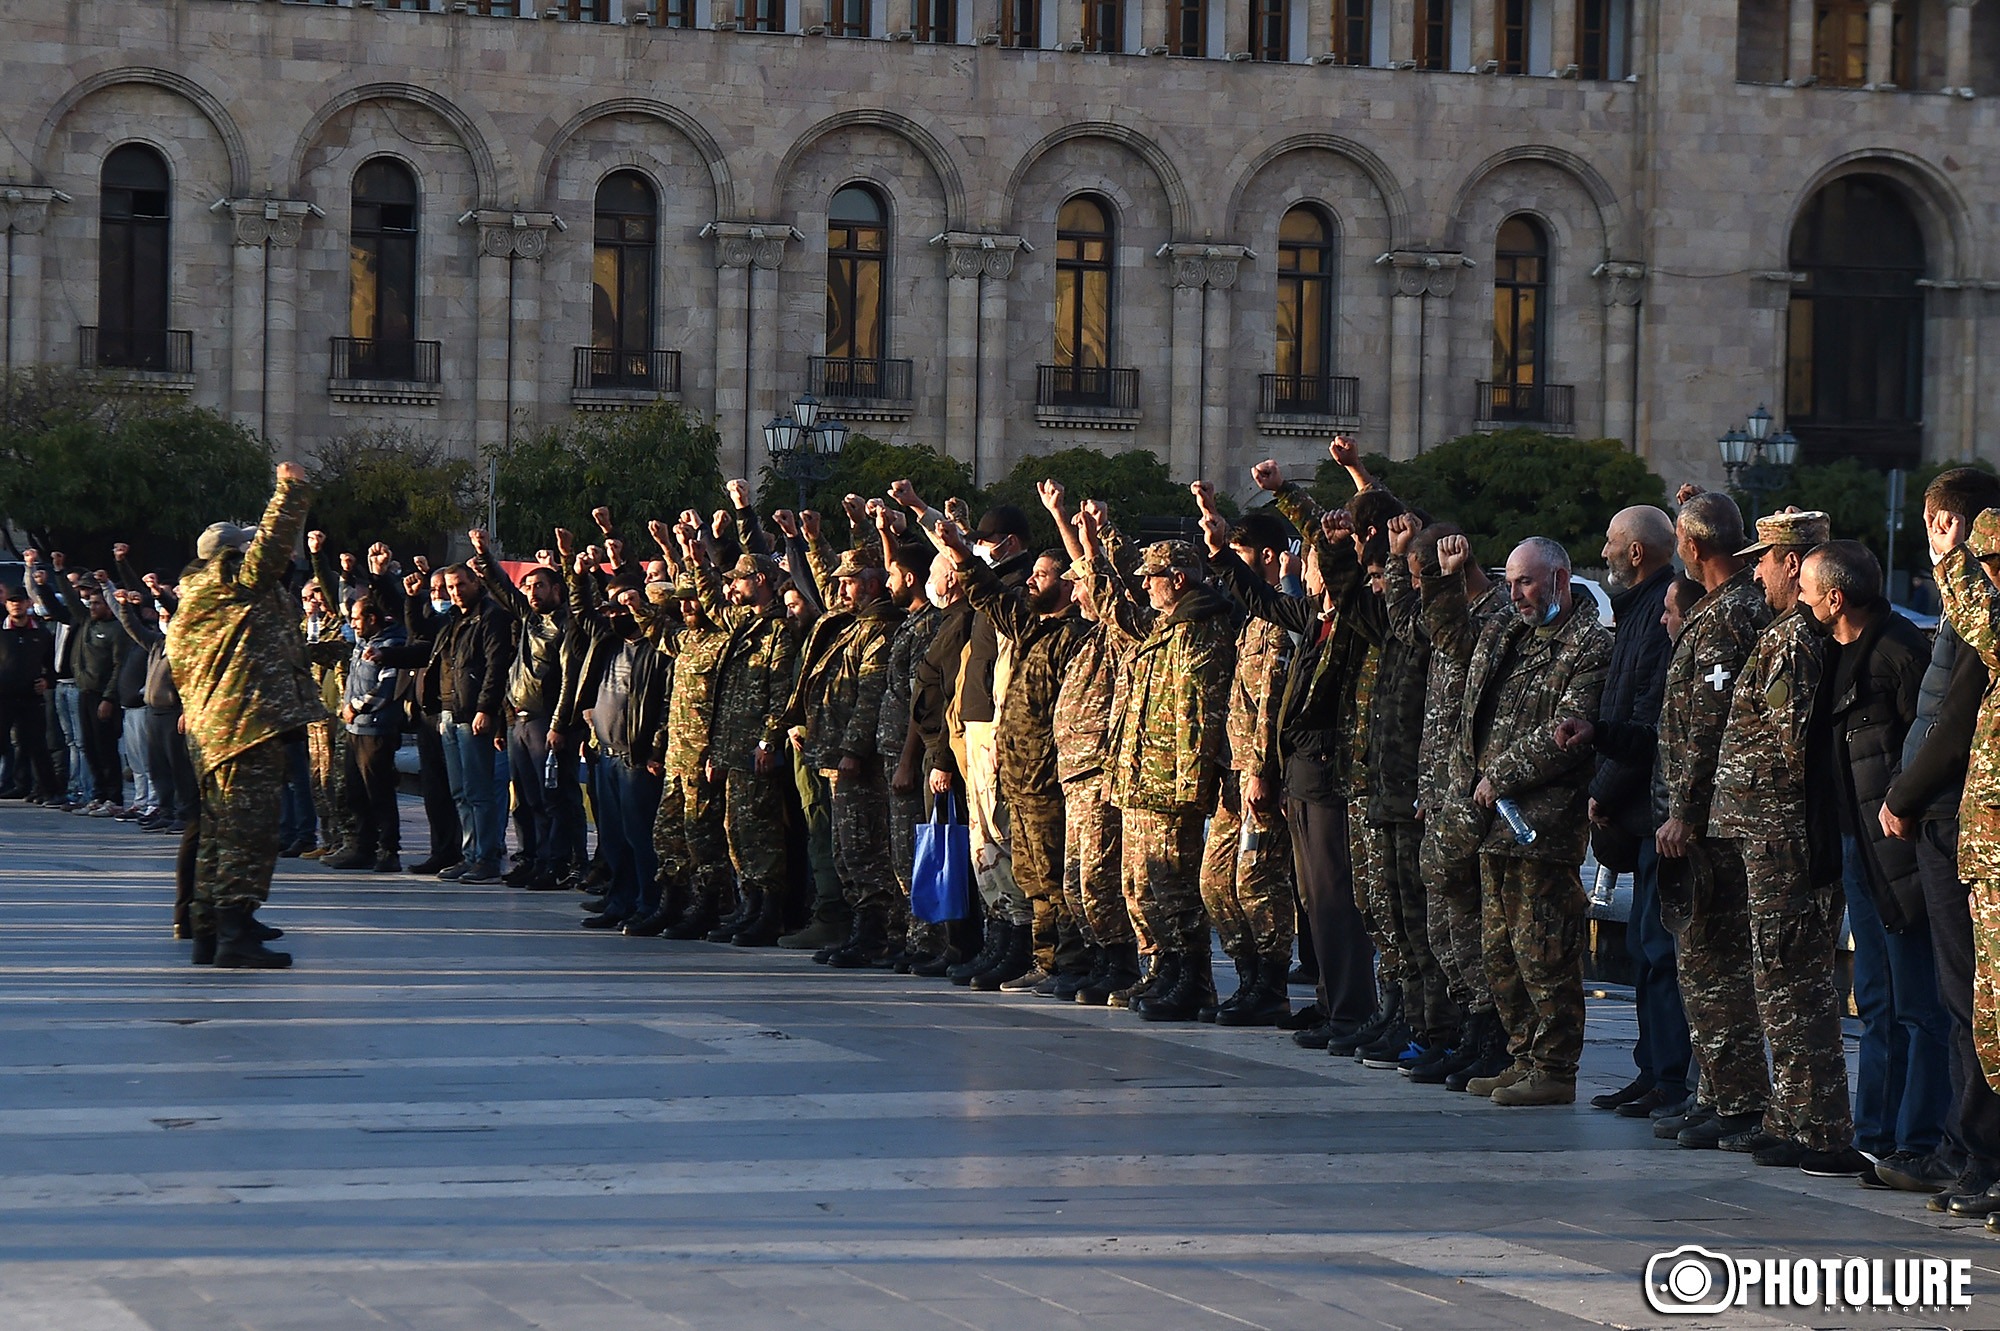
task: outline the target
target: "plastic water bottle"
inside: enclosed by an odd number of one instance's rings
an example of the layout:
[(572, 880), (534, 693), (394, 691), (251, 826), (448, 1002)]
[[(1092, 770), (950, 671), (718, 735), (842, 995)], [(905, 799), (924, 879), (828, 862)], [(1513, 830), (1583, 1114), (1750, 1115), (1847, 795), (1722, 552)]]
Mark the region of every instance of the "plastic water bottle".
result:
[(559, 789), (560, 783), (558, 752), (552, 748), (548, 753), (544, 764), (543, 783), (545, 790), (552, 791)]
[(1529, 845), (1534, 843), (1538, 835), (1536, 829), (1526, 821), (1515, 801), (1503, 798), (1496, 802), (1495, 807), (1511, 828), (1517, 844)]

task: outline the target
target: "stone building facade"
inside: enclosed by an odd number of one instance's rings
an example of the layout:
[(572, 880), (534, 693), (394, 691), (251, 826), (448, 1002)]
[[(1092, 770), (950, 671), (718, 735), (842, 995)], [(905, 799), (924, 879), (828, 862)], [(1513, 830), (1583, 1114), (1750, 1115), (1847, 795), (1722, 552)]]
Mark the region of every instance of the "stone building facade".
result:
[[(471, 451), (528, 422), (670, 392), (719, 424), (727, 471), (757, 472), (765, 423), (810, 387), (856, 429), (949, 451), (992, 480), (1023, 456), (1069, 446), (1142, 447), (1238, 490), (1255, 458), (1314, 459), (1335, 427), (1397, 457), (1472, 429), (1523, 420), (1626, 441), (1669, 478), (1720, 479), (1714, 439), (1762, 402), (1817, 455), (1893, 461), (1974, 456), (2000, 411), (2000, 9), (1990, 0), (878, 0), (165, 0), (0, 0), (0, 180), (6, 365), (91, 363), (188, 393), (265, 431), (293, 455), (360, 425), (400, 425)], [(607, 213), (616, 176), (652, 213)]]

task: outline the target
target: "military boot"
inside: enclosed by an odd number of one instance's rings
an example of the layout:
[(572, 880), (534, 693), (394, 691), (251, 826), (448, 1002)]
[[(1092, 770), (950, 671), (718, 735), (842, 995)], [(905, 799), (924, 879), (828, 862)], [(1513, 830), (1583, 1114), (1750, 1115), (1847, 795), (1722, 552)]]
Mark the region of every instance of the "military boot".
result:
[(241, 906), (216, 909), (216, 949), (213, 964), (219, 968), (245, 968), (272, 969), (289, 967), (292, 962), (291, 954), (268, 949), (254, 931), (254, 912)]
[(767, 890), (762, 893), (758, 909), (730, 938), (730, 943), (737, 947), (766, 947), (778, 942), (783, 931), (783, 897), (779, 892)]
[(1511, 1084), (1496, 1087), (1490, 1094), (1491, 1103), (1503, 1106), (1556, 1106), (1573, 1104), (1576, 1096), (1576, 1084), (1573, 1078), (1560, 1078), (1539, 1070), (1535, 1070)]
[(1456, 1045), (1439, 1062), (1411, 1069), (1409, 1076), (1413, 1084), (1446, 1085), (1452, 1076), (1476, 1064), (1482, 1058), (1487, 1040), (1489, 1023), (1498, 1023), (1491, 1010), (1473, 1013), (1465, 1022)]
[(737, 890), (735, 907), (730, 913), (722, 917), (705, 936), (705, 941), (717, 943), (727, 943), (748, 919), (752, 918), (761, 902), (761, 890), (739, 883)]
[(1107, 1000), (1108, 1007), (1132, 1009), (1151, 993), (1161, 991), (1172, 986), (1179, 971), (1180, 959), (1177, 953), (1163, 950), (1154, 955), (1143, 978), (1138, 978), (1126, 988), (1112, 991)]
[(1487, 1037), (1481, 1048), (1480, 1056), (1474, 1063), (1448, 1076), (1444, 1084), (1448, 1090), (1463, 1092), (1469, 1090), (1472, 1081), (1497, 1075), (1510, 1069), (1513, 1063), (1507, 1034), (1495, 1011), (1486, 1033)]
[(827, 964), (834, 969), (870, 969), (888, 950), (886, 922), (877, 911), (856, 912), (852, 935), (846, 944), (831, 955)]
[(1141, 974), (1136, 943), (1128, 942), (1099, 948), (1099, 964), (1077, 989), (1075, 1001), (1085, 1005), (1104, 1006), (1115, 990), (1127, 987), (1136, 982)]
[(217, 935), (211, 927), (207, 932), (198, 930), (194, 932), (191, 963), (195, 965), (213, 965), (217, 948)]
[(1009, 924), (1001, 926), (1006, 934), (1006, 942), (995, 961), (984, 970), (970, 977), (968, 983), (972, 989), (989, 992), (998, 991), (1003, 984), (1027, 973), (1033, 966), (1033, 933), (1031, 924)]
[(983, 939), (981, 949), (970, 958), (948, 968), (944, 974), (954, 985), (967, 986), (973, 976), (984, 970), (996, 960), (1008, 943), (1008, 926), (996, 916), (988, 915), (983, 921)]
[(1157, 1022), (1179, 1022), (1195, 1020), (1203, 1006), (1214, 1001), (1210, 953), (1204, 949), (1180, 954), (1180, 964), (1173, 985), (1164, 989), (1156, 989), (1135, 1004), (1135, 1010), (1143, 1020)]
[(671, 940), (686, 941), (704, 937), (717, 924), (721, 897), (727, 889), (713, 883), (692, 888), (681, 914), (663, 932), (663, 936)]
[(1511, 1060), (1506, 1068), (1489, 1076), (1473, 1078), (1467, 1082), (1466, 1091), (1475, 1096), (1490, 1098), (1494, 1092), (1527, 1080), (1532, 1070), (1528, 1064)]
[(851, 934), (852, 921), (826, 920), (815, 916), (797, 931), (782, 935), (776, 939), (777, 945), (783, 949), (814, 951), (818, 960), (817, 953), (844, 946)]
[(1289, 952), (1252, 956), (1252, 968), (1257, 981), (1249, 994), (1234, 1007), (1224, 1003), (1217, 1011), (1217, 1025), (1241, 1027), (1275, 1026), (1290, 1013), (1289, 991), (1285, 978), (1289, 957)]
[(1200, 1021), (1222, 1024), (1233, 1024), (1223, 1020), (1223, 1014), (1237, 1008), (1257, 990), (1259, 982), (1259, 962), (1255, 953), (1230, 954), (1238, 979), (1238, 986), (1230, 996), (1197, 1014)]

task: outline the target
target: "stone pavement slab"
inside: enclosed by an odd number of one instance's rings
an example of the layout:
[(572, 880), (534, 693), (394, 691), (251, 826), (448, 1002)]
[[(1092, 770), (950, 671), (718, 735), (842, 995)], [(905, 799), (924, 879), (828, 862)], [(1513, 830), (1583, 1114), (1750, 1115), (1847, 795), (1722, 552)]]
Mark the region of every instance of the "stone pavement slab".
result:
[[(169, 936), (169, 844), (127, 826), (0, 805), (0, 1331), (451, 1331), (829, 1328), (833, 1331), (1424, 1328), (2000, 1326), (2000, 1251), (1979, 1227), (1930, 1215), (1916, 1198), (1673, 1148), (1638, 1124), (1587, 1109), (1508, 1110), (1297, 1049), (1278, 1033), (1145, 1025), (1126, 1013), (967, 991), (910, 977), (827, 972), (798, 954), (611, 937), (578, 929), (575, 897), (282, 866), (267, 918), (286, 928), (298, 968), (269, 975), (196, 970)], [(1640, 1283), (1649, 1256), (1690, 1242), (1742, 1257), (1960, 1258), (1972, 1263), (1972, 1305), (1906, 1313), (1819, 1305), (1666, 1318), (1648, 1308)], [(1582, 1096), (1624, 1083), (1634, 1025), (1629, 1000), (1593, 999)]]

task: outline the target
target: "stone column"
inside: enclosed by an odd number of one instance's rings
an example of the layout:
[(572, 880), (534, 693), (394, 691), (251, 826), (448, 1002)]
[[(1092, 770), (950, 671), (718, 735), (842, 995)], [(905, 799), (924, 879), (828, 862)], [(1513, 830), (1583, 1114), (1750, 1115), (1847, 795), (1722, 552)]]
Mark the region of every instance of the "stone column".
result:
[(1083, 40), (1083, 0), (1052, 0), (1051, 4), (1053, 23), (1052, 43), (1057, 49)]
[(1970, 91), (1970, 63), (1972, 36), (1972, 12), (1976, 0), (1948, 0), (1946, 42), (1946, 84), (1948, 89)]
[[(1418, 5), (1411, 3), (1395, 3), (1388, 6), (1389, 22), (1389, 59), (1392, 63), (1413, 62), (1416, 58), (1417, 35), (1418, 31), (1417, 16)], [(1447, 40), (1450, 31), (1447, 26)]]
[(1601, 282), (1605, 313), (1602, 371), (1603, 393), (1603, 436), (1619, 439), (1636, 451), (1635, 371), (1639, 326), (1639, 311), (1642, 303), (1646, 270), (1642, 263), (1613, 261), (1600, 265), (1594, 274)]
[(1894, 17), (1892, 0), (1872, 0), (1869, 6), (1866, 66), (1866, 83), (1872, 87), (1893, 87), (1895, 74), (1893, 60), (1893, 27)]
[(1577, 23), (1576, 0), (1550, 0), (1553, 5), (1552, 20), (1552, 48), (1550, 54), (1550, 73), (1560, 76), (1577, 63)]
[[(1295, 0), (1306, 4), (1305, 51), (1293, 53), (1294, 59), (1311, 59), (1333, 51), (1333, 0)], [(1366, 63), (1367, 53), (1363, 52), (1362, 61)]]
[(1802, 87), (1815, 76), (1815, 0), (1791, 0), (1788, 36), (1788, 81)]
[(1200, 243), (1170, 243), (1159, 254), (1170, 261), (1171, 309), (1168, 467), (1175, 480), (1195, 480), (1212, 470), (1228, 432), (1227, 392), (1231, 364), (1227, 290), (1234, 285), (1241, 262), (1250, 252), (1243, 246)]
[[(1250, 48), (1250, 0), (1212, 0), (1221, 7), (1220, 19), (1223, 36), (1223, 51), (1225, 56), (1248, 52)], [(1212, 11), (1209, 17), (1210, 24), (1216, 22), (1219, 17)]]
[(1421, 288), (1412, 292), (1399, 280), (1390, 295), (1390, 324), (1388, 454), (1394, 460), (1407, 460), (1423, 450), (1420, 416), (1422, 402), (1423, 350), (1422, 345), (1424, 301)]
[(1169, 18), (1167, 0), (1140, 0), (1140, 14), (1139, 39), (1142, 51), (1149, 52), (1156, 48), (1165, 48), (1169, 41)]
[(1446, 302), (1455, 291), (1457, 276), (1466, 261), (1464, 254), (1398, 250), (1377, 261), (1389, 265), (1392, 275), (1390, 321), (1389, 456), (1399, 460), (1416, 456), (1432, 440), (1444, 437), (1441, 433), (1448, 419), (1450, 346)]
[[(979, 402), (970, 462), (975, 485), (982, 485), (1006, 473), (1005, 456), (1014, 376), (1009, 373), (1010, 282), (1015, 252), (1007, 251), (1004, 259), (993, 259), (998, 274), (990, 273), (978, 283)], [(1031, 358), (1023, 373), (1031, 373), (1034, 363)]]
[(789, 226), (716, 221), (704, 228), (703, 235), (714, 239), (718, 281), (716, 329), (716, 418), (726, 470), (754, 481), (765, 461), (760, 407), (770, 402), (776, 362), (776, 272), (782, 264), (786, 241), (801, 237)]
[(478, 209), (473, 220), (479, 229), (478, 328), (475, 380), (475, 439), (483, 449), (512, 439), (518, 410), (534, 407), (540, 398), (534, 371), (539, 364), (541, 336), (538, 295), (539, 260), (545, 255), (550, 231), (558, 225), (553, 214)]
[(1470, 26), (1471, 64), (1476, 69), (1483, 70), (1488, 63), (1497, 60), (1497, 17), (1496, 0), (1470, 0), (1471, 9)]
[(305, 219), (316, 211), (311, 204), (297, 201), (247, 198), (227, 201), (233, 220), (231, 323), (227, 386), (224, 395), (230, 413), (239, 421), (288, 447), (293, 437), (297, 387), (296, 252)]
[[(1004, 370), (1006, 361), (1006, 309), (1004, 285), (1013, 270), (1015, 255), (1024, 243), (1019, 236), (950, 232), (939, 239), (946, 251), (947, 289), (944, 348), (946, 385), (944, 451), (978, 470), (982, 454), (998, 446), (999, 434), (990, 433), (1003, 418), (994, 386), (1005, 387), (1005, 376), (989, 379), (991, 371)], [(988, 328), (984, 300), (989, 284), (1000, 287), (996, 306), (998, 325)]]
[(8, 184), (0, 187), (0, 237), (12, 262), (5, 276), (10, 314), (0, 332), (0, 362), (9, 370), (37, 365), (42, 361), (43, 237), (51, 204), (70, 201), (62, 192), (43, 187)]

